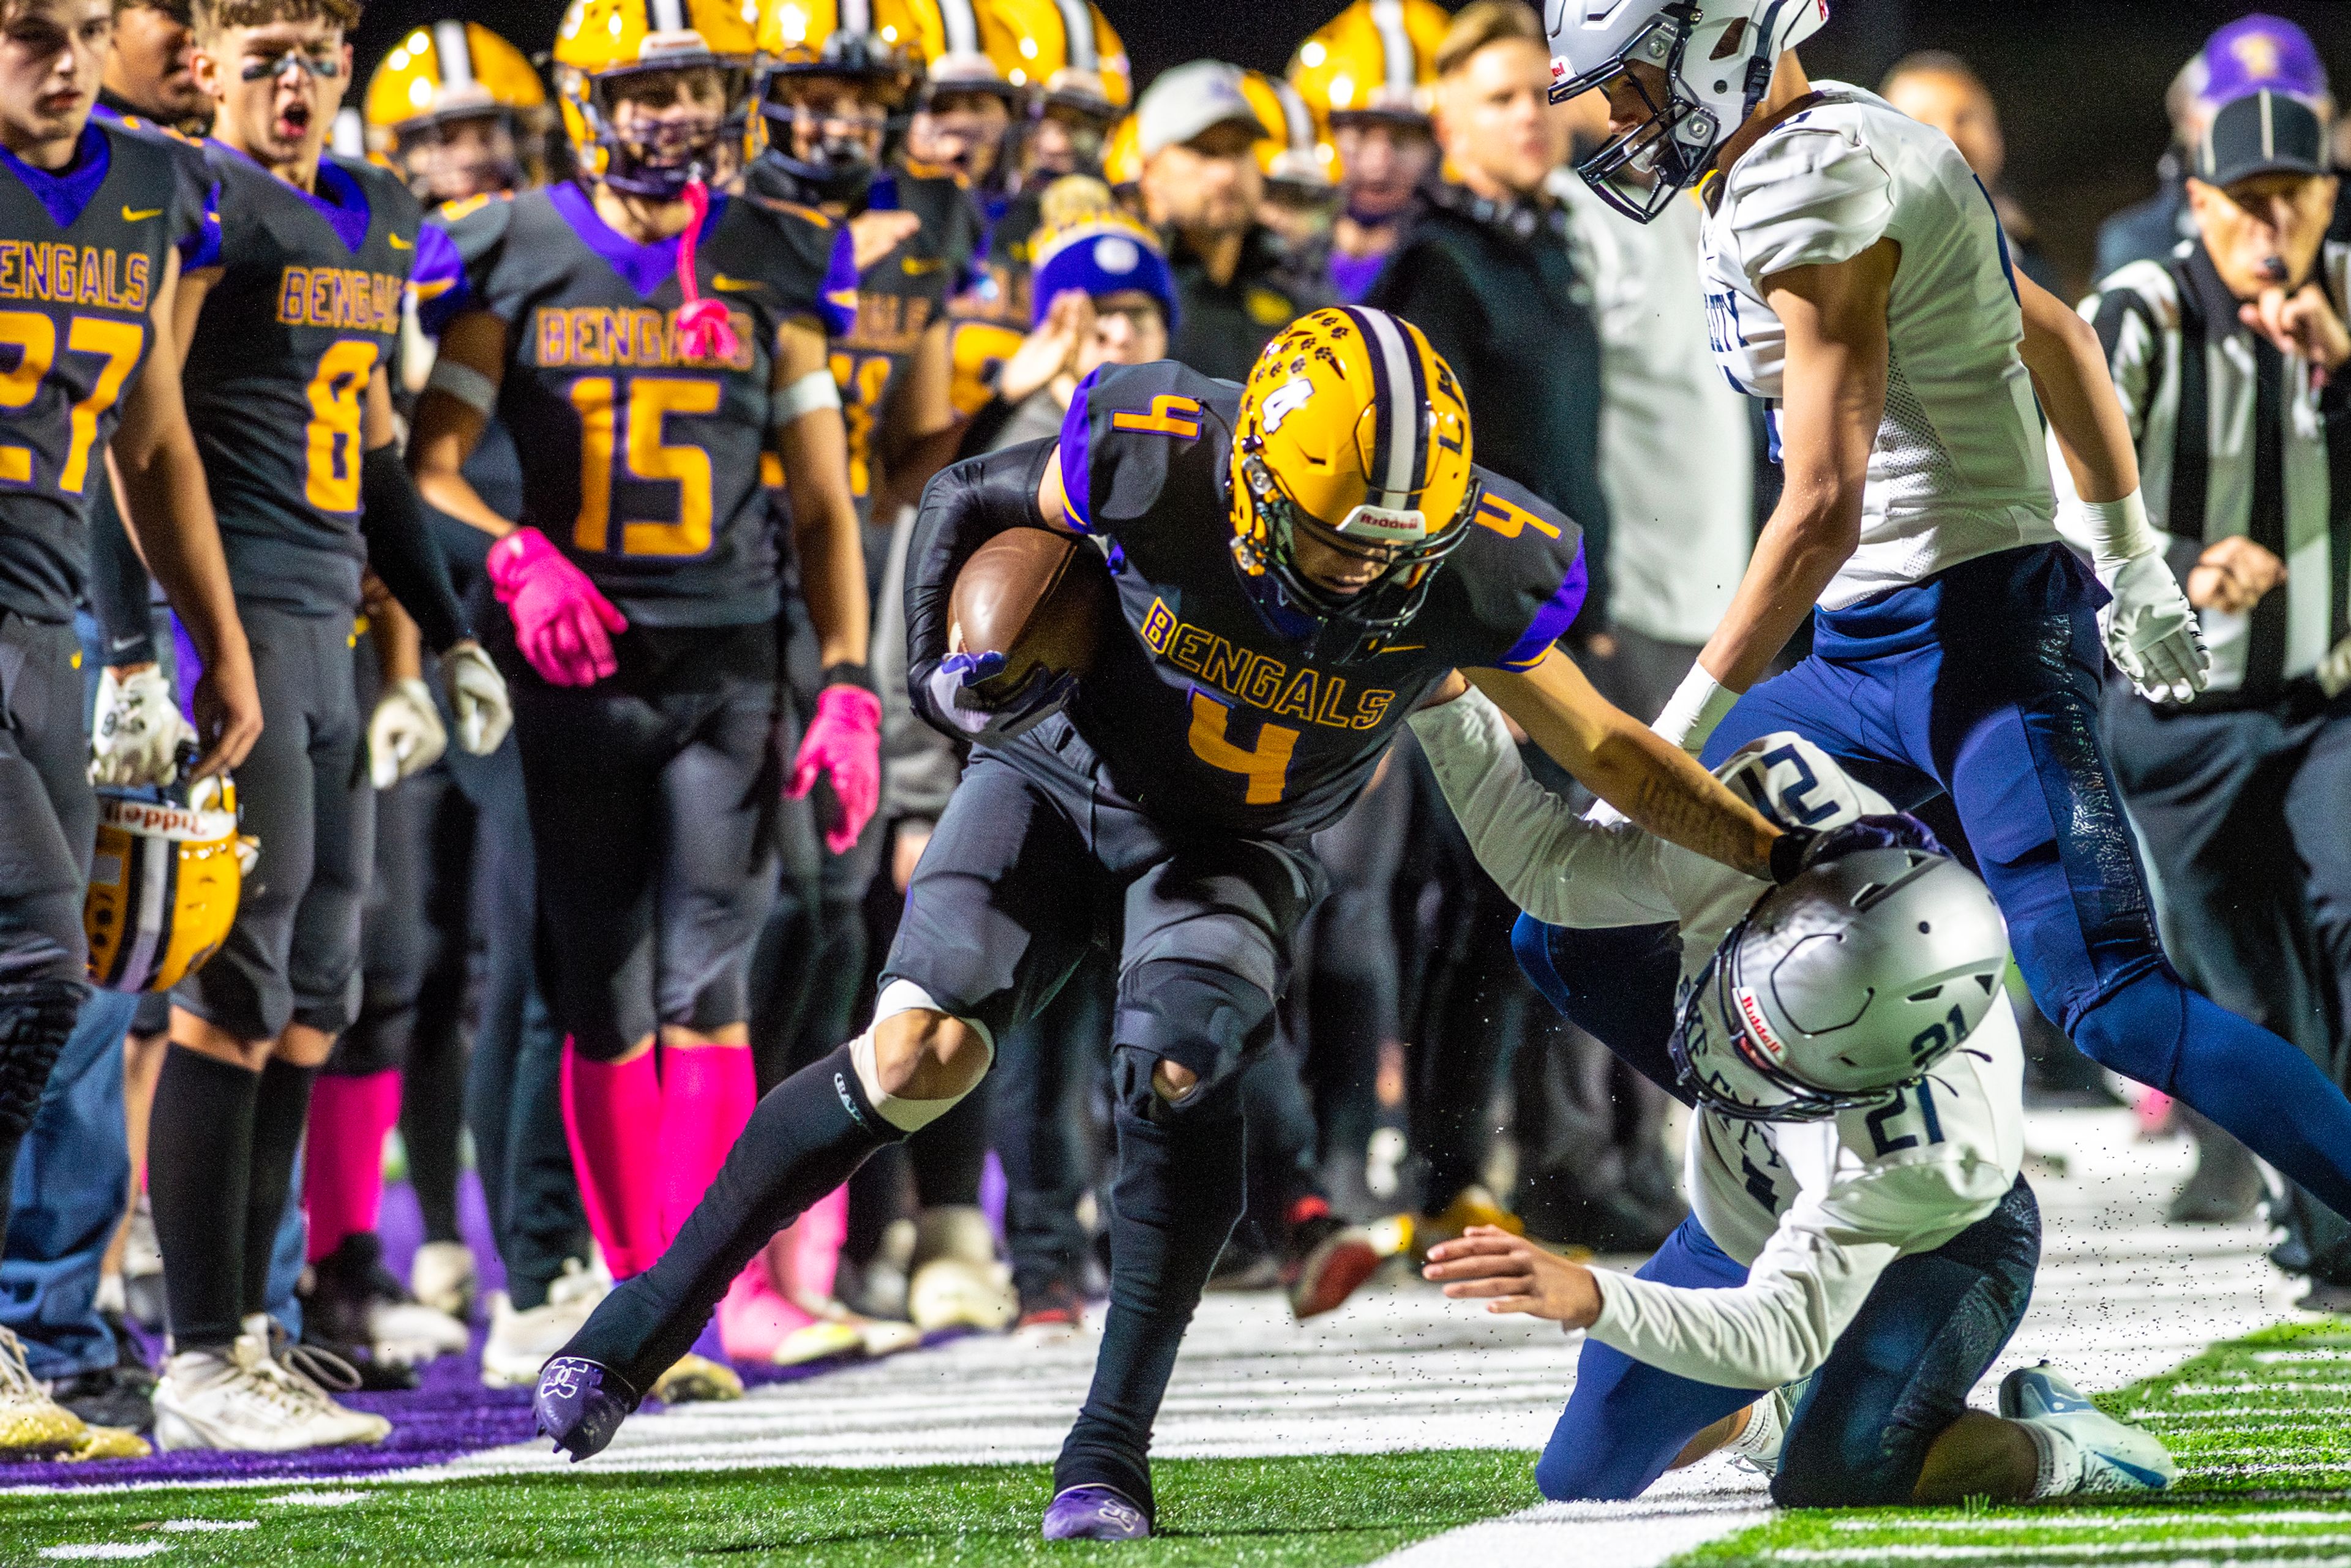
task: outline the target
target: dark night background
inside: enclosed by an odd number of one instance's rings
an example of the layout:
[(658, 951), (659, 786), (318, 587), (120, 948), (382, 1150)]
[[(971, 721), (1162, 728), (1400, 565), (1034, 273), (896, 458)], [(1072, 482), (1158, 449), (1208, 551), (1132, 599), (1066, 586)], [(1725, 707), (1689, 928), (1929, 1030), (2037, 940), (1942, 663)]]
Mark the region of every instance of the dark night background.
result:
[[(1834, 15), (1823, 34), (1801, 52), (1812, 73), (1871, 85), (1900, 54), (1927, 47), (1951, 49), (1972, 61), (1999, 99), (2010, 150), (2006, 183), (2037, 222), (2052, 258), (2075, 289), (2087, 287), (2094, 228), (2105, 214), (2153, 191), (2155, 163), (2168, 136), (2160, 101), (2169, 78), (2212, 29), (2256, 6), (2168, 0), (1832, 0)], [(1345, 0), (1291, 0), (1239, 5), (1207, 0), (1099, 0), (1127, 42), (1139, 84), (1164, 67), (1207, 54), (1279, 72), (1300, 40), (1338, 10)], [(2292, 18), (2310, 31), (2338, 85), (2351, 79), (2351, 5), (2344, 0), (2262, 0), (2258, 8)], [(374, 63), (408, 27), (452, 14), (446, 0), (373, 0), (355, 40), (362, 84)], [(564, 0), (507, 0), (463, 9), (533, 54), (549, 47)]]

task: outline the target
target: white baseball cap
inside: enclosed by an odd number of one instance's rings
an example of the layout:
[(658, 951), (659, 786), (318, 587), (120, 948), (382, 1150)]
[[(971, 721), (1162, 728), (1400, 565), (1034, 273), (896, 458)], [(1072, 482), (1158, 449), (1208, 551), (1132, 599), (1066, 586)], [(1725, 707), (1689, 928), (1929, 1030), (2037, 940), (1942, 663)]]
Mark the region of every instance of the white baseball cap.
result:
[(1229, 121), (1247, 125), (1259, 141), (1270, 135), (1242, 88), (1243, 75), (1238, 68), (1221, 61), (1200, 59), (1177, 66), (1160, 74), (1143, 95), (1136, 110), (1138, 150), (1145, 159), (1167, 147), (1188, 141), (1212, 128)]

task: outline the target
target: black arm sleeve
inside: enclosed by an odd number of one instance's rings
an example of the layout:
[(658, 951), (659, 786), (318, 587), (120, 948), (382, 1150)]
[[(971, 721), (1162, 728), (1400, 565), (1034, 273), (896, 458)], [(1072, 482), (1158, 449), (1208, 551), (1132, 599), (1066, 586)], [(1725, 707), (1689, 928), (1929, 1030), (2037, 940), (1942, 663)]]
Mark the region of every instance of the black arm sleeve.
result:
[(116, 505), (112, 485), (103, 471), (93, 476), (96, 482), (90, 507), (90, 560), (88, 592), (92, 612), (99, 625), (106, 664), (120, 665), (154, 662), (159, 655), (152, 633), (150, 577), (131, 539)]
[(446, 560), (425, 522), (422, 501), (395, 445), (388, 443), (363, 455), (361, 475), (362, 516), (360, 528), (368, 547), (369, 562), (400, 604), (415, 620), (427, 647), (436, 653), (472, 635), (450, 578)]
[(914, 710), (956, 740), (969, 737), (932, 711), (927, 681), (946, 654), (953, 587), (963, 564), (987, 540), (1012, 528), (1046, 526), (1035, 499), (1046, 466), (1058, 444), (1054, 437), (1045, 437), (951, 465), (934, 476), (925, 489), (908, 549), (904, 585), (904, 610), (908, 641), (907, 685)]

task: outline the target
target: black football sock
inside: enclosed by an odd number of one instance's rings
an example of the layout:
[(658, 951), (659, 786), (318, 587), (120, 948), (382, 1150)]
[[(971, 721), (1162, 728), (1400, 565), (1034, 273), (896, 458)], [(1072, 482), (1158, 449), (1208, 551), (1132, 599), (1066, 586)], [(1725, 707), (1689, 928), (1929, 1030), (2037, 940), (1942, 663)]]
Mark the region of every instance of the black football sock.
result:
[(1147, 1458), (1151, 1433), (1183, 1336), (1244, 1201), (1244, 1124), (1232, 1082), (1211, 1090), (1217, 1102), (1186, 1108), (1162, 1125), (1121, 1104), (1115, 1118), (1118, 1164), (1110, 1219), (1112, 1259), (1111, 1301), (1089, 1395), (1054, 1466), (1054, 1490), (1087, 1484), (1109, 1485), (1148, 1512), (1154, 1508)]
[(665, 1252), (650, 1270), (616, 1286), (561, 1354), (592, 1360), (618, 1374), (639, 1396), (691, 1348), (721, 1297), (755, 1252), (814, 1203), (846, 1180), (870, 1155), (906, 1136), (873, 1111), (852, 1065), (849, 1045), (789, 1077), (762, 1098), (713, 1182)]
[(225, 1348), (240, 1333), (240, 1293), (254, 1127), (260, 1075), (177, 1044), (168, 1047), (155, 1092), (149, 1133), (149, 1183), (152, 1215), (166, 1281), (166, 1314), (174, 1351)]
[(261, 1073), (254, 1121), (241, 1260), (240, 1309), (246, 1313), (263, 1311), (269, 1305), (268, 1282), (277, 1238), (289, 1194), (295, 1161), (307, 1124), (312, 1088), (319, 1071), (273, 1057)]

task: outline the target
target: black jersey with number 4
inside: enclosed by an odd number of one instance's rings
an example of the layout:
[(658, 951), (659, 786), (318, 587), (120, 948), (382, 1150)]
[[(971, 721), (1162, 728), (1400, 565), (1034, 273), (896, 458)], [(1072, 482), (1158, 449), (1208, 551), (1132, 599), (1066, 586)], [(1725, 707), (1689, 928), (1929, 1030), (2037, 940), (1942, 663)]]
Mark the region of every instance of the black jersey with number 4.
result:
[(1058, 444), (1072, 525), (1100, 542), (1109, 560), (1127, 637), (1108, 639), (1079, 687), (1071, 716), (1122, 793), (1160, 818), (1281, 836), (1311, 832), (1338, 817), (1364, 786), (1410, 709), (1455, 667), (1529, 668), (1542, 657), (1582, 606), (1586, 579), (1578, 526), (1521, 486), (1479, 468), (1485, 493), (1468, 533), (1437, 572), (1416, 618), (1361, 659), (1310, 658), (1301, 641), (1279, 632), (1243, 580), (1232, 551), (1228, 474), (1241, 387), (1165, 362), (1100, 369), (1079, 386)]
[(0, 607), (47, 622), (68, 621), (88, 578), (88, 507), (106, 485), (105, 450), (152, 341), (149, 313), (173, 250), (201, 244), (208, 219), (208, 185), (198, 167), (157, 140), (93, 119), (66, 169), (54, 173), (30, 167), (0, 149)]
[(522, 521), (552, 539), (633, 622), (654, 626), (726, 626), (765, 621), (778, 609), (777, 554), (760, 476), (769, 434), (775, 344), (785, 323), (801, 319), (835, 331), (846, 322), (851, 287), (846, 233), (814, 213), (716, 195), (695, 250), (697, 289), (726, 306), (738, 344), (732, 361), (693, 360), (680, 350), (676, 239), (641, 245), (608, 226), (581, 186), (566, 183), (517, 196), (458, 204), (442, 216), (464, 265), (464, 281), (433, 304), (428, 329), (468, 310), (487, 310), (505, 322), (508, 342), (496, 413), (515, 439), (523, 471)]
[(215, 141), (204, 148), (220, 189), (219, 277), (211, 286), (186, 353), (183, 385), (236, 596), (304, 614), (342, 614), (355, 609), (367, 550), (359, 531), (364, 410), (369, 382), (394, 350), (423, 218), (418, 202), (395, 175), (370, 164), (328, 157), (319, 165), (315, 193), (301, 190)]

